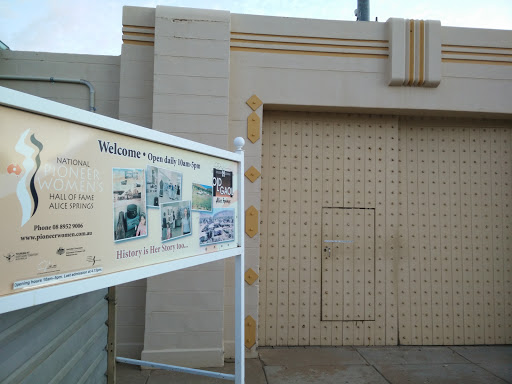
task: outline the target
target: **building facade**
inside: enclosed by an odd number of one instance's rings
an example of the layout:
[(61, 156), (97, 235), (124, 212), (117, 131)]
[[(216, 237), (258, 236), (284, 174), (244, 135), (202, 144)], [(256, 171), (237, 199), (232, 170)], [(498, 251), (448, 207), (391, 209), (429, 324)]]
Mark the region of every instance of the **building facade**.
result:
[[(384, 23), (315, 20), (233, 14), (229, 12), (158, 6), (154, 8), (127, 7), (123, 9), (123, 41), (121, 57), (110, 57), (3, 51), (0, 55), (0, 75), (74, 76), (90, 81), (96, 88), (98, 113), (225, 149), (232, 149), (233, 138), (243, 135), (246, 139), (246, 316), (247, 354), (254, 357), (257, 346), (340, 345), (459, 345), (512, 344), (512, 31), (443, 27), (439, 21), (391, 19)], [(234, 354), (234, 264), (219, 262), (121, 286), (118, 290), (118, 355), (195, 366), (219, 365)], [(1, 85), (87, 109), (87, 94), (80, 86), (0, 80)]]

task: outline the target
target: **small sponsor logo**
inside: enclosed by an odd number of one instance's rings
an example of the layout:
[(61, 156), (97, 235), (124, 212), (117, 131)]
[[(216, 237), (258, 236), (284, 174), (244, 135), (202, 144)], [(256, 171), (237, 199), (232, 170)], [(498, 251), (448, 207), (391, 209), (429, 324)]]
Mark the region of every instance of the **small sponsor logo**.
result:
[(18, 176), (22, 172), (22, 168), (17, 164), (13, 164), (11, 163), (7, 168), (8, 175), (13, 173), (17, 175)]
[(56, 252), (56, 254), (61, 255), (65, 253), (65, 249), (63, 247), (59, 247)]
[(87, 261), (93, 264), (92, 265), (93, 267), (96, 263), (97, 262), (101, 261), (101, 260), (96, 258), (96, 256), (87, 256)]
[(8, 254), (3, 256), (10, 262), (14, 259), (15, 255), (14, 253), (8, 253)]

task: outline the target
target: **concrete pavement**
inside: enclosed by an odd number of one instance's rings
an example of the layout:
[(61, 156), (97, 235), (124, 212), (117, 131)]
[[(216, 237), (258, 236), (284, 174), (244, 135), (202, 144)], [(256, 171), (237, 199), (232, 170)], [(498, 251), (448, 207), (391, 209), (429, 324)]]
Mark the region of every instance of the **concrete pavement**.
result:
[[(490, 383), (497, 384), (512, 383), (512, 346), (424, 347), (396, 346), (392, 347), (303, 347), (259, 348), (259, 359), (246, 359), (246, 384), (273, 384), (326, 383), (374, 384), (436, 383), (449, 384), (453, 383), (476, 384)], [(141, 370), (137, 367), (124, 364), (117, 364), (117, 384), (125, 384), (202, 383), (228, 383), (229, 381), (159, 370)], [(234, 363), (228, 361), (223, 368), (212, 368), (208, 370), (230, 373), (234, 373)]]

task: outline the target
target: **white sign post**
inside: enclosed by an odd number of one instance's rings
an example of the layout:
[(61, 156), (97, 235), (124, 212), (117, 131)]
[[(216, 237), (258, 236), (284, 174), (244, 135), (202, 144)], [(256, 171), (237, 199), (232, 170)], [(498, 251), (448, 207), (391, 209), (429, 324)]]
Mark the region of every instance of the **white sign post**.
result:
[(7, 312), (218, 260), (235, 257), (236, 320), (235, 325), (235, 375), (230, 375), (117, 357), (121, 362), (233, 380), (239, 384), (244, 382), (244, 227), (243, 138), (235, 139), (236, 153), (230, 152), (18, 92), (0, 87), (0, 181), (0, 209), (8, 219), (0, 223), (3, 256), (0, 260), (0, 314)]

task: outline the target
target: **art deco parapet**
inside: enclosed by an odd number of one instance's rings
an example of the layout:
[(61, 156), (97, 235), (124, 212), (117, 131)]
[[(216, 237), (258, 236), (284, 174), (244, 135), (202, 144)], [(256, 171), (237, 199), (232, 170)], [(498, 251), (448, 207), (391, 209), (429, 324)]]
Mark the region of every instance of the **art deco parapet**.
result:
[(389, 45), (388, 82), (389, 86), (409, 86), (436, 87), (440, 84), (441, 78), (441, 24), (439, 21), (427, 20), (416, 20), (392, 18), (387, 21)]

